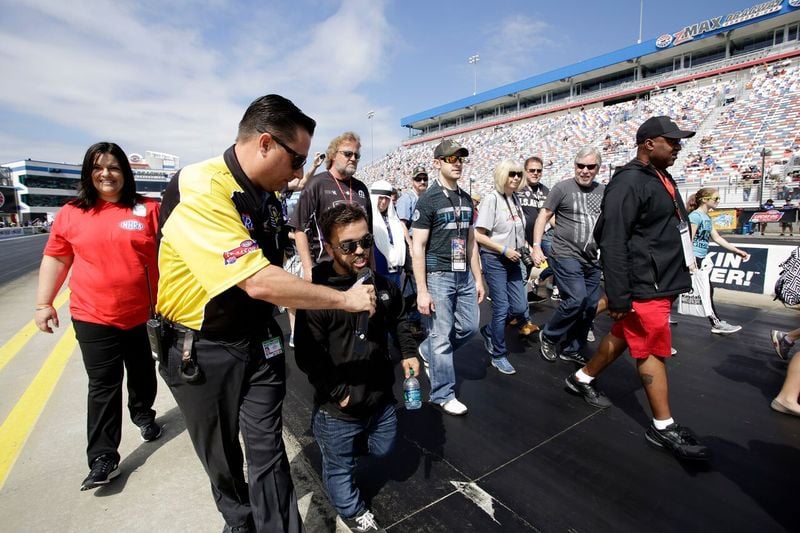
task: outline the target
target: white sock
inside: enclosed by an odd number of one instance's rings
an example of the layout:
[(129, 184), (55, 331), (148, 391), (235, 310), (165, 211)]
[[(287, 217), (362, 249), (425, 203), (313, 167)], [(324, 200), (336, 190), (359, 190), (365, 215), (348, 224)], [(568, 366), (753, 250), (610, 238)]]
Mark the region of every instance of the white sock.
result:
[(674, 423), (673, 417), (672, 419), (671, 417), (665, 420), (658, 420), (654, 418), (653, 420), (653, 424), (655, 428), (659, 430), (663, 430), (665, 429), (670, 425)]
[(575, 374), (575, 376), (578, 382), (587, 384), (592, 382), (595, 378), (591, 376), (590, 376), (583, 371), (583, 369), (579, 369)]

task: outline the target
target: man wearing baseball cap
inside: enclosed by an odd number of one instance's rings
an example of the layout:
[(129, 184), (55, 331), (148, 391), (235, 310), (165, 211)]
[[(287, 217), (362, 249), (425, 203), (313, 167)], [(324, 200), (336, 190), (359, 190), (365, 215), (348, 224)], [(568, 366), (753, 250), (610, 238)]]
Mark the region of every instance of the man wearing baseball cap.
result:
[(454, 351), (467, 342), (478, 329), (479, 317), (478, 304), (483, 300), (484, 291), (478, 251), (474, 235), (473, 201), (458, 184), (468, 150), (455, 141), (445, 140), (435, 147), (433, 166), (440, 174), (418, 201), (412, 218), (413, 238), (413, 269), (417, 287), (417, 307), (427, 323), (427, 336), (419, 348), (431, 382), (430, 402), (441, 407), (445, 413), (457, 416), (467, 414), (467, 407), (456, 398), (455, 385)]
[[(671, 356), (670, 307), (677, 295), (692, 290), (688, 265), (695, 265), (687, 222), (688, 216), (676, 184), (666, 169), (674, 163), (681, 148), (681, 139), (691, 137), (696, 133), (682, 129), (666, 115), (648, 118), (639, 128), (636, 135), (637, 157), (615, 173), (606, 189), (595, 231), (595, 238), (599, 245), (610, 317), (615, 321), (609, 334), (603, 338), (597, 351), (584, 367), (566, 379), (567, 387), (584, 398), (587, 403), (599, 408), (609, 407), (611, 403), (592, 381), (627, 349), (633, 357), (654, 418), (645, 433), (646, 440), (653, 445), (670, 451), (681, 460), (708, 460), (711, 451), (699, 442), (691, 429), (674, 422), (669, 403), (665, 361)], [(688, 253), (684, 251), (684, 238), (688, 244)]]
[(412, 216), (418, 199), (427, 188), (429, 180), (427, 171), (424, 166), (419, 165), (413, 168), (411, 176), (411, 188), (407, 191), (399, 198), (396, 206), (399, 217), (406, 225), (410, 229)]

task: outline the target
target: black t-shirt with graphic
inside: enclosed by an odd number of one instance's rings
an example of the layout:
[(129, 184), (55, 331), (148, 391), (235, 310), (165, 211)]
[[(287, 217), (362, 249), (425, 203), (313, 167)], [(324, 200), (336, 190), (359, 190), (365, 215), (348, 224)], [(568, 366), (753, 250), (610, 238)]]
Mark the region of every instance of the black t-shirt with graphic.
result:
[[(452, 247), (453, 239), (461, 238), (466, 246), (469, 230), (473, 223), (473, 203), (469, 195), (459, 187), (456, 192), (442, 187), (436, 179), (431, 186), (421, 195), (417, 203), (412, 219), (412, 229), (430, 230), (426, 252), (426, 272), (439, 271), (452, 271)], [(469, 258), (467, 258), (467, 268), (469, 268)]]
[(533, 229), (540, 210), (544, 205), (549, 193), (549, 188), (541, 183), (534, 187), (529, 185), (516, 192), (526, 218), (525, 239), (529, 244), (533, 245)]

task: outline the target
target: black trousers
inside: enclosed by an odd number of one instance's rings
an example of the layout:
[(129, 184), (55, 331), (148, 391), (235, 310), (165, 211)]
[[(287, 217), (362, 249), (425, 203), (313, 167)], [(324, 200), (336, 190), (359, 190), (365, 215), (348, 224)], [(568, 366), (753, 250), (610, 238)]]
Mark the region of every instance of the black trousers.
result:
[(73, 324), (82, 354), (84, 365), (88, 376), (87, 455), (89, 467), (98, 456), (109, 454), (119, 459), (118, 449), (121, 438), (122, 412), (122, 386), (124, 369), (127, 373), (128, 407), (130, 417), (134, 424), (142, 426), (155, 420), (155, 412), (152, 408), (156, 395), (157, 387), (154, 362), (152, 358), (145, 326), (141, 325), (129, 330), (123, 330), (110, 326), (74, 320)]
[[(287, 456), (282, 438), (282, 404), (285, 394), (285, 360), (283, 354), (267, 360), (259, 342), (223, 343), (202, 339), (195, 341), (194, 349), (202, 374), (198, 382), (186, 383), (174, 370), (179, 361), (183, 344), (183, 334), (177, 334), (169, 349), (167, 366), (161, 365), (158, 370), (169, 386), (185, 419), (188, 432), (196, 452), (208, 475), (216, 505), (228, 525), (232, 527), (255, 524), (257, 532), (304, 532), (298, 509)], [(239, 440), (240, 430), (245, 444), (249, 484), (245, 482), (243, 471), (243, 455)]]

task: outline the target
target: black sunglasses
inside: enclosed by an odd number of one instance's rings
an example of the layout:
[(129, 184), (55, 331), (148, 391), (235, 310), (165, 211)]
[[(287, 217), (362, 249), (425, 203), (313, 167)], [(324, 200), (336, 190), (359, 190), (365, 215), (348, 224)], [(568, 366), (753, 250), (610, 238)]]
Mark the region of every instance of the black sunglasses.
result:
[(338, 151), (338, 153), (340, 153), (347, 159), (353, 158), (357, 161), (360, 160), (361, 155), (359, 152), (349, 151)]
[(538, 168), (532, 168), (530, 169), (526, 169), (527, 172), (532, 173), (542, 173), (542, 169)]
[(576, 167), (581, 170), (586, 168), (587, 169), (591, 171), (595, 169), (599, 166), (596, 164), (585, 164), (575, 163)]
[(355, 252), (359, 245), (364, 250), (370, 249), (374, 243), (373, 235), (368, 233), (359, 240), (349, 240), (341, 241), (338, 246), (342, 253), (346, 255), (349, 255)]
[(282, 147), (292, 158), (291, 167), (293, 170), (297, 170), (303, 167), (307, 159), (307, 155), (304, 155), (297, 152), (290, 147), (273, 134), (271, 134), (273, 140)]
[(415, 181), (420, 182), (424, 181), (426, 182), (430, 179), (426, 176), (417, 176), (412, 179)]
[(468, 158), (464, 156), (452, 155), (443, 156), (438, 159), (445, 162), (449, 164), (454, 164), (457, 162), (466, 163), (468, 162)]
[(511, 178), (517, 177), (518, 178), (522, 178), (523, 176), (523, 172), (521, 171), (509, 171), (508, 173), (508, 177)]

